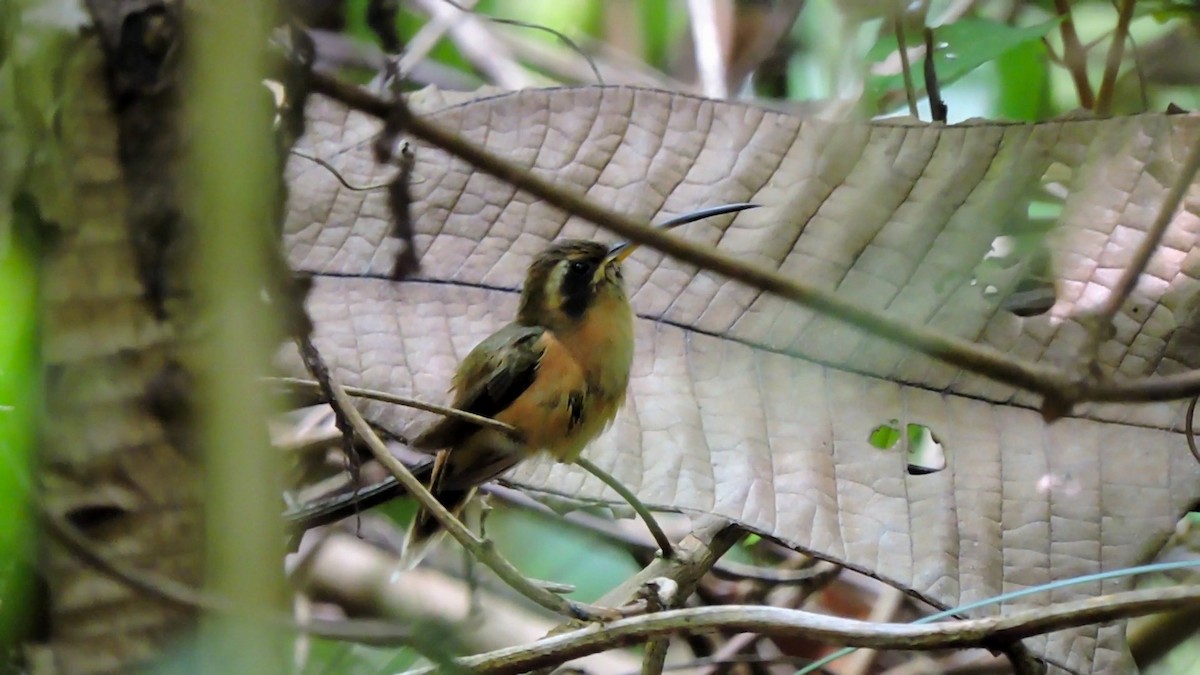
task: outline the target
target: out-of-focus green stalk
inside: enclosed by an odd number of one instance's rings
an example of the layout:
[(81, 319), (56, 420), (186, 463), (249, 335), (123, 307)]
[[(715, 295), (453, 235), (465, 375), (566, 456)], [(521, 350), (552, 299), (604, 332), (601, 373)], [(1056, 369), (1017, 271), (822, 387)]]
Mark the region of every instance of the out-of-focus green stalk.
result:
[[(27, 637), (30, 602), (33, 593), (30, 571), (33, 558), (33, 523), (28, 504), (30, 466), (38, 401), (36, 366), (36, 293), (37, 279), (27, 227), (16, 227), (19, 232), (7, 231), (8, 238), (0, 248), (0, 650), (14, 646)], [(17, 217), (7, 224), (11, 226), (21, 219), (20, 205), (14, 205)], [(0, 652), (0, 664), (5, 657)]]
[(274, 194), (273, 109), (261, 82), (266, 72), (267, 33), (273, 18), (273, 3), (214, 0), (192, 6), (189, 77), (184, 88), (187, 113), (182, 129), (191, 153), (185, 186), (197, 240), (195, 273), (201, 358), (197, 367), (206, 476), (206, 570), (208, 591), (234, 602), (237, 609), (231, 616), (207, 618), (202, 659), (210, 672), (269, 673), (286, 672), (286, 635), (251, 615), (284, 605), (277, 455), (268, 446), (265, 423), (270, 410), (258, 380), (265, 372), (279, 335), (279, 323), (264, 304)]

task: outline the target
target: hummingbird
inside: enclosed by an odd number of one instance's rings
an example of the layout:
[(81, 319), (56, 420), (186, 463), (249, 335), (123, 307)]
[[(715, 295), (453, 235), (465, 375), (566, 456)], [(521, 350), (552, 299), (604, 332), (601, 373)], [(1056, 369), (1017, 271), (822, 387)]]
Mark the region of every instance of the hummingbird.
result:
[[(530, 263), (522, 288), (516, 318), (479, 343), (458, 365), (451, 384), (453, 407), (503, 422), (515, 429), (514, 433), (483, 427), (457, 417), (444, 417), (409, 441), (412, 448), (436, 454), (428, 483), (429, 490), (451, 513), (458, 513), (480, 486), (502, 474), (526, 458), (544, 451), (560, 462), (571, 462), (611, 424), (625, 400), (634, 353), (634, 314), (623, 283), (622, 264), (639, 246), (627, 241), (610, 246), (592, 241), (571, 239), (553, 242)], [(401, 561), (402, 568), (413, 568), (422, 558), (442, 528), (430, 513), (420, 509), (408, 531)], [(658, 227), (668, 228), (719, 215), (755, 208), (755, 204), (740, 203), (707, 208), (672, 218)]]

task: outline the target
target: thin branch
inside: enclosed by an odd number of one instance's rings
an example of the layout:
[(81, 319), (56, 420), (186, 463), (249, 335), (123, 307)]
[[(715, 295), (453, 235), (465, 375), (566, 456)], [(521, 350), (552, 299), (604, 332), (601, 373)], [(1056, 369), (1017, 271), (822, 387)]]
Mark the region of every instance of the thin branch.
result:
[(923, 64), (923, 72), (925, 80), (925, 89), (931, 112), (931, 121), (946, 123), (949, 108), (940, 94), (940, 88), (934, 58), (935, 46), (932, 28), (924, 27), (923, 34), (925, 49)]
[(1090, 362), (1094, 363), (1099, 345), (1112, 328), (1112, 321), (1134, 288), (1160, 243), (1195, 178), (1200, 165), (1200, 137), (1193, 144), (1178, 176), (1160, 205), (1158, 214), (1143, 238), (1128, 265), (1124, 268), (1120, 277), (1102, 307), (1097, 311), (1088, 352)]
[(1197, 403), (1200, 402), (1200, 396), (1191, 398), (1186, 414), (1186, 426), (1185, 433), (1189, 449), (1197, 461), (1200, 462), (1200, 448), (1197, 447), (1194, 428), (1194, 420)]
[(1075, 29), (1068, 0), (1054, 0), (1056, 11), (1062, 19), (1060, 25), (1060, 31), (1063, 42), (1063, 61), (1073, 80), (1080, 100), (1080, 104), (1083, 108), (1091, 110), (1095, 107), (1094, 93), (1087, 77), (1087, 60), (1086, 53), (1081, 44)]
[(566, 600), (525, 577), (510, 563), (497, 552), (490, 541), (479, 539), (445, 508), (405, 466), (393, 456), (355, 407), (348, 393), (335, 380), (330, 382), (334, 397), (333, 403), (340, 407), (361, 439), (366, 443), (375, 457), (439, 523), (458, 542), (476, 559), (488, 567), (503, 581), (515, 590), (536, 603), (550, 610), (576, 619), (588, 621), (609, 619), (622, 615), (619, 611)]
[(903, 21), (903, 0), (894, 0), (893, 7), (893, 19), (894, 29), (897, 39), (897, 43), (909, 112), (914, 119), (919, 119), (919, 114), (917, 106), (915, 87), (913, 80)]
[(460, 664), (478, 673), (515, 673), (556, 664), (609, 649), (643, 642), (651, 638), (675, 633), (692, 634), (715, 630), (754, 632), (770, 636), (791, 637), (882, 649), (928, 650), (1001, 644), (1061, 629), (1194, 606), (1200, 599), (1200, 586), (1180, 586), (1162, 589), (1139, 590), (1078, 600), (1002, 616), (924, 625), (871, 623), (796, 610), (754, 605), (688, 608), (623, 619), (602, 626), (596, 625), (541, 640), (532, 644), (503, 649), (459, 660)]
[(586, 458), (580, 456), (574, 463), (587, 471), (613, 490), (632, 507), (645, 524), (665, 557), (671, 557), (675, 554), (670, 540), (660, 526), (651, 512), (640, 500), (635, 494), (614, 477)]
[(1097, 115), (1107, 116), (1110, 112), (1116, 81), (1124, 54), (1125, 43), (1128, 37), (1129, 26), (1133, 15), (1136, 0), (1121, 0), (1116, 28), (1112, 40), (1107, 57), (1106, 66), (1098, 96), (1095, 111)]
[[(516, 428), (498, 420), (478, 415), (462, 410), (423, 401), (382, 391), (349, 386), (340, 387), (349, 395), (393, 404), (451, 417), (483, 427), (509, 434), (517, 433)], [(265, 379), (269, 382), (282, 384), (294, 388), (321, 391), (320, 385), (314, 380), (290, 377), (273, 377)]]
[(1192, 370), (1174, 375), (1140, 378), (1122, 382), (1112, 381), (1082, 385), (1071, 393), (1067, 400), (1079, 402), (1087, 401), (1106, 402), (1146, 402), (1169, 401), (1192, 397), (1200, 393), (1200, 370)]
[(335, 167), (324, 159), (306, 154), (296, 150), (292, 149), (288, 152), (293, 155), (317, 164), (331, 173), (338, 182), (351, 191), (369, 191), (383, 189), (388, 187), (391, 183), (384, 183), (373, 185), (361, 186), (357, 186), (350, 184)]
[[(709, 247), (674, 236), (606, 208), (570, 189), (558, 186), (422, 117), (412, 116), (405, 107), (400, 113), (407, 116), (405, 129), (411, 134), (473, 165), (481, 171), (506, 181), (553, 206), (585, 219), (630, 240), (656, 249), (683, 261), (780, 296), (850, 324), (864, 331), (997, 381), (1045, 394), (1066, 395), (1065, 381), (1057, 370), (1016, 360), (988, 347), (935, 330), (882, 315), (812, 286), (789, 278), (778, 272), (753, 265)], [(395, 113), (392, 103), (360, 88), (320, 73), (313, 73), (313, 90), (363, 112), (384, 119)]]

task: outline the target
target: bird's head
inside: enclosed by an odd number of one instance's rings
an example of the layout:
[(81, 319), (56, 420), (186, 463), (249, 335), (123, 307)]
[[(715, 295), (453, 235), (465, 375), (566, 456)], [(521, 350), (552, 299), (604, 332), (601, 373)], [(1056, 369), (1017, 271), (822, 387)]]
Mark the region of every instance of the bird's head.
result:
[(528, 271), (522, 293), (518, 321), (527, 325), (540, 325), (552, 328), (580, 320), (597, 299), (615, 295), (623, 300), (625, 294), (620, 264), (627, 255), (627, 248), (611, 247), (595, 242), (583, 240), (564, 240), (553, 243), (537, 256)]
[[(584, 240), (563, 240), (551, 244), (530, 265), (523, 288), (517, 321), (525, 325), (539, 325), (555, 330), (579, 321), (599, 301), (618, 301), (617, 307), (628, 307), (621, 270), (622, 263), (639, 245), (633, 242), (623, 242), (611, 246)], [(715, 216), (755, 208), (755, 204), (737, 203), (703, 209), (677, 216), (657, 226), (666, 229)]]

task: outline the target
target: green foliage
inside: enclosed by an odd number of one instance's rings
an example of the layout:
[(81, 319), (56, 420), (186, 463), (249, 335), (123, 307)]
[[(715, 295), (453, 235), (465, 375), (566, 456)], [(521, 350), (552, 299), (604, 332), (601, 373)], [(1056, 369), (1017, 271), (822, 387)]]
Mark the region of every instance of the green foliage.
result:
[[(1013, 50), (1039, 41), (1060, 22), (1057, 18), (1031, 26), (1016, 27), (992, 20), (971, 18), (934, 28), (934, 61), (939, 83), (943, 87), (956, 81), (985, 63), (991, 62)], [(904, 89), (903, 73), (871, 76), (868, 82), (868, 97), (877, 101), (890, 92)], [(869, 63), (879, 63), (898, 50), (898, 42), (895, 36), (889, 36), (876, 43), (867, 54)], [(924, 73), (920, 61), (912, 64), (913, 86), (920, 91), (925, 85)], [(909, 36), (908, 44), (920, 44), (922, 37)]]
[(69, 51), (85, 18), (73, 2), (22, 0), (0, 4), (0, 148), (0, 290), (0, 648), (20, 639), (20, 632), (30, 629), (27, 613), (32, 587), (27, 571), (33, 555), (33, 524), (27, 501), (36, 417), (38, 413), (36, 271), (37, 242), (44, 234), (43, 216), (60, 219), (69, 215), (71, 194), (62, 187), (69, 183), (69, 162), (58, 136), (59, 114), (71, 89), (62, 82)]
[(31, 482), (29, 475), (32, 461), (36, 410), (32, 402), (38, 400), (36, 364), (36, 307), (35, 302), (36, 272), (31, 230), (36, 224), (36, 213), (28, 199), (19, 199), (13, 210), (17, 236), (11, 237), (0, 254), (0, 650), (20, 639), (21, 632), (29, 629), (27, 613), (32, 591), (28, 565), (33, 558), (33, 523), (27, 500)]
[(315, 638), (311, 644), (311, 651), (306, 666), (302, 672), (306, 675), (370, 675), (401, 672), (415, 666), (421, 657), (414, 649), (399, 647), (377, 647), (361, 644)]
[(1002, 54), (995, 60), (998, 71), (998, 95), (995, 108), (998, 116), (1013, 120), (1037, 121), (1051, 116), (1049, 93), (1049, 62), (1046, 47), (1039, 39), (1022, 43)]

